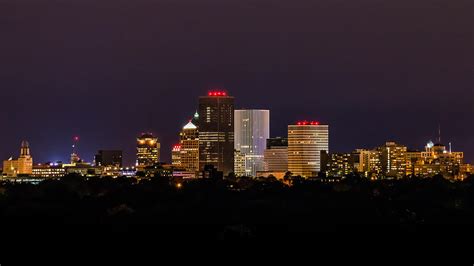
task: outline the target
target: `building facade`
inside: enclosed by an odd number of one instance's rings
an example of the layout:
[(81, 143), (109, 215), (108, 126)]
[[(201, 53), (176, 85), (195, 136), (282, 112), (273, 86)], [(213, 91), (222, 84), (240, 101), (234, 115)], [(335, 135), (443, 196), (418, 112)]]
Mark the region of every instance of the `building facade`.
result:
[(203, 170), (206, 165), (214, 165), (218, 171), (222, 171), (226, 175), (234, 171), (234, 97), (229, 96), (226, 92), (220, 91), (210, 91), (207, 96), (203, 96), (199, 98), (199, 146), (200, 170)]
[(361, 174), (366, 177), (372, 178), (376, 178), (382, 174), (382, 161), (381, 157), (382, 155), (380, 151), (376, 149), (372, 150), (362, 149), (358, 149), (352, 153), (355, 155), (355, 169), (357, 169), (357, 172)]
[(95, 166), (112, 167), (122, 167), (123, 165), (123, 152), (120, 150), (99, 150), (97, 154), (95, 156)]
[(246, 176), (247, 175), (246, 171), (246, 167), (245, 163), (246, 163), (245, 159), (245, 155), (241, 153), (242, 152), (236, 150), (234, 156), (234, 174), (238, 177)]
[(293, 125), (288, 125), (288, 170), (294, 175), (299, 175), (303, 177), (315, 177), (321, 169), (321, 152), (324, 151), (329, 152), (329, 125), (322, 125), (317, 122), (311, 122), (303, 121)]
[(270, 135), (270, 110), (235, 110), (234, 117), (234, 128), (235, 144), (234, 146), (235, 150), (245, 157), (245, 176), (256, 176), (256, 172), (264, 170), (264, 152), (266, 148), (266, 141)]
[(176, 145), (174, 145), (172, 149), (172, 164), (174, 167), (178, 167), (181, 168), (182, 166), (181, 156), (181, 152), (182, 148), (180, 144)]
[(181, 156), (180, 161), (181, 159), (181, 167), (189, 172), (198, 173), (199, 171), (199, 134), (198, 127), (192, 122), (194, 121), (197, 123), (199, 116), (197, 113), (194, 116), (194, 120), (185, 125), (182, 130), (180, 134)]
[(137, 138), (137, 159), (136, 166), (139, 168), (143, 168), (147, 167), (152, 166), (160, 162), (160, 144), (157, 137), (155, 137), (150, 133), (145, 133)]
[(391, 141), (386, 143), (382, 146), (377, 149), (381, 152), (382, 158), (381, 157), (382, 166), (382, 170), (386, 177), (393, 177), (400, 178), (406, 176), (407, 171), (407, 147)]
[(471, 169), (470, 165), (464, 163), (464, 152), (453, 152), (450, 147), (449, 151), (446, 146), (440, 143), (434, 144), (430, 141), (425, 147), (425, 151), (420, 153), (417, 160), (413, 163), (413, 175), (425, 177), (440, 174), (448, 178), (459, 179), (464, 179), (471, 173)]
[(63, 177), (66, 173), (66, 169), (61, 166), (63, 165), (57, 165), (47, 163), (49, 164), (44, 164), (36, 165), (33, 167), (33, 171), (32, 176), (36, 178), (40, 178), (44, 179), (51, 178), (58, 178)]
[(27, 176), (31, 176), (33, 172), (33, 159), (31, 155), (30, 150), (29, 143), (26, 141), (21, 142), (20, 155), (16, 160), (12, 158), (3, 162), (3, 175), (7, 177)]
[(266, 148), (264, 152), (264, 171), (269, 172), (288, 172), (288, 138), (272, 138), (267, 140)]
[(454, 152), (447, 149), (445, 145), (441, 144), (435, 144), (430, 141), (425, 147), (425, 151), (416, 151), (408, 150), (406, 146), (398, 144), (394, 142), (387, 142), (383, 145), (372, 150), (367, 150), (359, 149), (353, 153), (358, 155), (358, 160), (355, 161), (355, 167), (359, 173), (372, 178), (401, 178), (407, 176), (430, 177), (440, 174), (447, 178), (458, 179), (465, 179), (471, 172), (471, 166), (464, 163), (464, 156), (463, 152)]
[(329, 154), (325, 151), (322, 151), (321, 156), (321, 171), (328, 177), (344, 177), (354, 172), (355, 172), (354, 155), (353, 153), (333, 153)]

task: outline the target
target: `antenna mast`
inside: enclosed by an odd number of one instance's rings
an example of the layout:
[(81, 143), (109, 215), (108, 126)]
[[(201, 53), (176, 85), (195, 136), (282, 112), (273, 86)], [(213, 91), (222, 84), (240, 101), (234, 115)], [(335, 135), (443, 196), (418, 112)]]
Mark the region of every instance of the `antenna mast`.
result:
[(441, 126), (439, 123), (438, 132), (438, 143), (442, 144), (441, 143)]

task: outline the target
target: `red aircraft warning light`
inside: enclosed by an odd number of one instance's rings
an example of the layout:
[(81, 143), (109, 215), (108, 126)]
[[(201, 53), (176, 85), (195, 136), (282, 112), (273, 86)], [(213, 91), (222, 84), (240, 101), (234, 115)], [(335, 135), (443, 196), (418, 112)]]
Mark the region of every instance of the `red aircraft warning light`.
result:
[(319, 125), (320, 123), (316, 121), (308, 121), (304, 120), (306, 121), (299, 121), (298, 120), (297, 125)]
[(227, 93), (224, 91), (209, 91), (208, 94), (208, 96), (219, 96), (217, 97), (227, 96)]

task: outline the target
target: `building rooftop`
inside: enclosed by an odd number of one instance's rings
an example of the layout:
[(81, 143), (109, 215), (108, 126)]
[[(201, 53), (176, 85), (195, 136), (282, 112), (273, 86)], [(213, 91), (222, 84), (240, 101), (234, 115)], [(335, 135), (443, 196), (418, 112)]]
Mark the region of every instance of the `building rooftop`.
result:
[(152, 133), (142, 133), (140, 137), (138, 138), (155, 138)]
[(189, 121), (188, 124), (187, 124), (182, 128), (185, 129), (197, 129), (197, 127), (191, 122), (193, 121)]

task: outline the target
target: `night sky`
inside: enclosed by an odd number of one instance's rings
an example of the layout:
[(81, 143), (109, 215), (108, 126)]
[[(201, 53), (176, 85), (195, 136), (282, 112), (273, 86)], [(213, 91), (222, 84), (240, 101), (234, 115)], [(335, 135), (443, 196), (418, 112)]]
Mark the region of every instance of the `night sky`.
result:
[(271, 136), (286, 135), (287, 124), (302, 119), (318, 120), (330, 124), (330, 151), (350, 151), (355, 148), (372, 148), (392, 139), (420, 150), (429, 139), (435, 139), (441, 122), (443, 142), (453, 142), (453, 150), (465, 151), (468, 161), (474, 162), (474, 0), (464, 0), (156, 0), (0, 0), (0, 119), (1, 123), (0, 160), (17, 155), (22, 138), (30, 141), (35, 162), (68, 160), (73, 136), (80, 135), (79, 154), (87, 161), (91, 161), (97, 149), (124, 149), (126, 163), (133, 164), (136, 134), (150, 130), (161, 138), (163, 159), (170, 160), (169, 149), (178, 139), (178, 132), (196, 110), (198, 96), (206, 94), (208, 89), (222, 87), (235, 97), (238, 108), (269, 108), (271, 112)]

